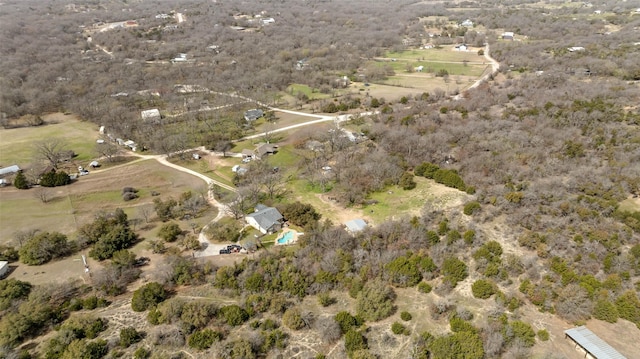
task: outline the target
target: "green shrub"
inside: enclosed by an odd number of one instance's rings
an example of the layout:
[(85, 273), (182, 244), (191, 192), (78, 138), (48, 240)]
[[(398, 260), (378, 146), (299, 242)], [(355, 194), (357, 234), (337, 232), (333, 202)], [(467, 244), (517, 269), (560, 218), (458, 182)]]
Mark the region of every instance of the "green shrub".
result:
[(29, 265), (38, 265), (43, 264), (55, 258), (64, 256), (70, 253), (72, 249), (72, 245), (68, 241), (67, 236), (61, 233), (55, 232), (42, 232), (32, 237), (20, 248), (19, 253), (20, 261)]
[(61, 327), (62, 329), (66, 329), (72, 332), (77, 339), (81, 339), (85, 338), (92, 339), (97, 337), (100, 332), (104, 331), (107, 327), (107, 320), (97, 317), (97, 318), (91, 315), (78, 315), (70, 317)]
[(535, 343), (535, 338), (536, 334), (530, 325), (521, 321), (515, 321), (508, 323), (512, 330), (513, 337), (521, 340), (526, 347), (532, 347)]
[(326, 307), (336, 303), (336, 298), (330, 296), (330, 294), (326, 293), (320, 293), (318, 296), (318, 300), (320, 305), (324, 307)]
[(119, 338), (120, 336), (119, 345), (122, 347), (126, 348), (133, 344), (138, 342), (142, 339), (143, 335), (134, 328), (132, 327), (127, 327), (120, 330)]
[(481, 299), (486, 299), (497, 292), (497, 288), (495, 284), (488, 280), (481, 279), (474, 282), (472, 286), (472, 292), (475, 297)]
[(397, 335), (404, 334), (407, 330), (407, 328), (402, 324), (398, 322), (394, 322), (391, 327), (392, 332)]
[(431, 358), (451, 358), (480, 359), (484, 358), (484, 350), (482, 340), (476, 332), (461, 331), (448, 335), (440, 337), (434, 339), (428, 344), (428, 348), (431, 353)]
[(169, 222), (171, 223), (166, 223), (162, 225), (158, 232), (158, 236), (166, 242), (174, 242), (182, 232), (182, 230), (177, 223), (173, 222)]
[(188, 343), (189, 347), (199, 350), (204, 350), (210, 348), (214, 342), (220, 341), (223, 337), (221, 333), (212, 330), (212, 329), (207, 328), (200, 331), (194, 332), (188, 339)]
[(20, 189), (28, 189), (30, 186), (28, 181), (22, 171), (19, 171), (14, 179), (13, 184), (15, 188)]
[(293, 330), (300, 330), (305, 326), (305, 322), (298, 308), (290, 308), (286, 310), (282, 318), (282, 321), (284, 325)]
[(366, 338), (358, 331), (352, 329), (345, 333), (345, 349), (350, 358), (353, 354), (353, 353), (359, 350), (368, 349)]
[(163, 286), (156, 282), (152, 282), (146, 284), (138, 289), (139, 290), (134, 291), (131, 303), (132, 309), (137, 312), (145, 311), (150, 308), (155, 306), (165, 300), (168, 296)]
[(383, 319), (391, 315), (394, 310), (395, 293), (392, 288), (383, 283), (384, 282), (377, 280), (366, 283), (363, 289), (358, 295), (356, 302), (356, 307), (357, 313), (367, 320), (376, 321)]
[(238, 326), (242, 324), (249, 319), (249, 314), (242, 308), (237, 305), (234, 304), (220, 308), (225, 322), (229, 325), (234, 326)]
[(402, 311), (400, 314), (401, 319), (404, 321), (408, 321), (412, 319), (412, 315), (408, 312), (406, 311)]
[(417, 166), (414, 170), (414, 174), (418, 176), (425, 177), (431, 179), (433, 179), (434, 174), (440, 169), (437, 165), (431, 163), (425, 162), (424, 161), (421, 165)]
[(417, 184), (414, 179), (414, 175), (410, 173), (406, 172), (401, 176), (399, 183), (399, 186), (404, 190), (410, 190), (414, 189), (417, 185)]
[(133, 358), (136, 359), (146, 359), (150, 357), (151, 356), (151, 352), (147, 349), (143, 347), (139, 347), (133, 354)]
[(278, 207), (284, 217), (289, 221), (298, 226), (303, 227), (316, 222), (322, 217), (315, 209), (312, 205), (308, 204), (304, 204), (298, 201), (282, 206)]
[(351, 315), (348, 311), (340, 311), (335, 316), (335, 320), (340, 327), (342, 334), (344, 334), (350, 330), (355, 329), (359, 327), (363, 324), (363, 320), (356, 316)]
[(466, 186), (462, 178), (458, 174), (458, 173), (453, 170), (442, 169), (438, 169), (433, 175), (433, 179), (438, 183), (442, 184), (448, 187), (454, 188), (462, 191), (466, 191)]
[(468, 275), (468, 270), (466, 264), (460, 260), (454, 257), (448, 257), (443, 262), (442, 270), (444, 275), (444, 280), (447, 281), (454, 287), (456, 286), (458, 282), (464, 280)]
[(418, 285), (418, 290), (423, 293), (429, 293), (432, 291), (432, 287), (429, 283), (425, 282), (420, 282)]
[(595, 304), (593, 310), (593, 316), (597, 319), (606, 321), (610, 323), (616, 323), (618, 319), (619, 315), (617, 308), (614, 304), (607, 300), (598, 300)]
[(463, 212), (466, 215), (472, 215), (479, 212), (481, 208), (480, 203), (476, 201), (471, 201), (464, 205)]
[(542, 341), (548, 341), (550, 337), (549, 332), (545, 329), (539, 329), (537, 333), (538, 338)]

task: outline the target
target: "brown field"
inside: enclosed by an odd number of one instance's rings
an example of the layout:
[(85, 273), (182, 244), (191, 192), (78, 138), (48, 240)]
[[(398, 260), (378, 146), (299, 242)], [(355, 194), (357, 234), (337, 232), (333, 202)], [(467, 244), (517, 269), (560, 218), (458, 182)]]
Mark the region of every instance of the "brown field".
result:
[[(19, 230), (38, 229), (72, 234), (81, 226), (89, 221), (98, 211), (112, 211), (118, 208), (124, 208), (126, 213), (131, 217), (136, 215), (136, 208), (152, 202), (151, 190), (160, 192), (160, 198), (177, 197), (183, 192), (190, 190), (195, 191), (202, 190), (205, 186), (203, 181), (193, 176), (165, 167), (153, 160), (147, 160), (133, 164), (128, 164), (94, 172), (67, 186), (48, 189), (52, 198), (49, 203), (43, 203), (35, 197), (37, 189), (20, 190), (10, 187), (0, 189), (0, 243), (5, 243), (11, 240), (13, 234)], [(125, 203), (121, 198), (121, 190), (125, 185), (139, 189), (140, 198)]]

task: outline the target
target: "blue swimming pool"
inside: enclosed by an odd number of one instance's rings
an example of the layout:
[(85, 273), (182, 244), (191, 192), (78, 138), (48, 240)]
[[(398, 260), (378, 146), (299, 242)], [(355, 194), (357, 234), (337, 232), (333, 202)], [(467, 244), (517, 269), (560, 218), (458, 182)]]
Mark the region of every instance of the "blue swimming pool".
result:
[(293, 239), (294, 235), (293, 231), (289, 231), (285, 233), (284, 233), (282, 237), (277, 239), (277, 244), (287, 244)]

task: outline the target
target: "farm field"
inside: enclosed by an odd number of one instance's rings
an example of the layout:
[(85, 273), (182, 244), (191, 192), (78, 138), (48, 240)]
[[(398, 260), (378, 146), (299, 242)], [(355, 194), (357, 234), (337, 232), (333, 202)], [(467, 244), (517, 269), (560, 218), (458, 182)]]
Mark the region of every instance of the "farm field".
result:
[(45, 115), (41, 118), (48, 124), (42, 126), (7, 129), (0, 129), (0, 166), (7, 166), (16, 164), (23, 168), (27, 166), (34, 160), (34, 144), (45, 139), (59, 139), (65, 144), (64, 149), (72, 150), (78, 155), (74, 160), (88, 163), (95, 155), (94, 149), (96, 141), (99, 137), (98, 129), (94, 123), (79, 121), (75, 115), (64, 115), (60, 113)]

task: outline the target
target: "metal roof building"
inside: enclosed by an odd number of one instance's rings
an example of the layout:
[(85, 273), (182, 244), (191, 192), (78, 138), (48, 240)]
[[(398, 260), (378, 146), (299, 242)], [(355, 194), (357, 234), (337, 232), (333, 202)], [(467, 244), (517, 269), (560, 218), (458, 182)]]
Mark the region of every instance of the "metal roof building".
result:
[(584, 326), (581, 326), (564, 331), (566, 337), (570, 338), (581, 348), (586, 352), (585, 357), (600, 359), (628, 359), (608, 344)]

